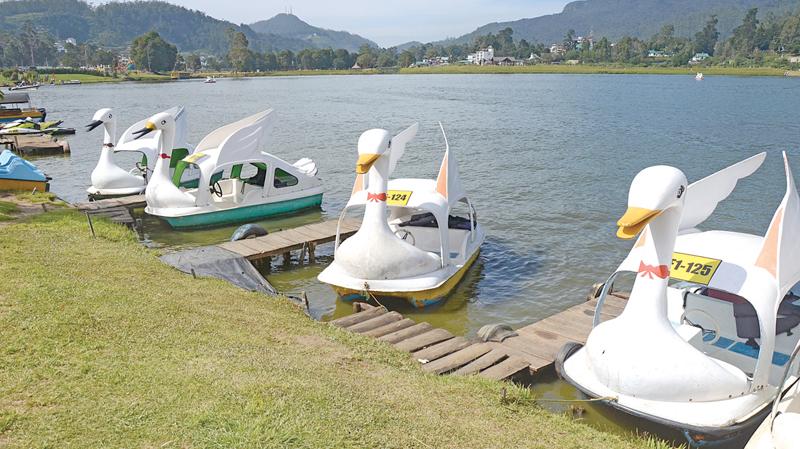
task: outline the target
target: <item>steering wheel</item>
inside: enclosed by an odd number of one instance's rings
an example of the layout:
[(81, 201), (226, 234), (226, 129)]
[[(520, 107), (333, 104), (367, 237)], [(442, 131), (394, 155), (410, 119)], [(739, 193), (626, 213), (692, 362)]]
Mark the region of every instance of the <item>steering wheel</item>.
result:
[(703, 342), (712, 345), (716, 343), (721, 337), (720, 332), (720, 327), (716, 319), (712, 315), (705, 311), (700, 309), (686, 309), (682, 314), (680, 318), (680, 323), (682, 324), (686, 323), (692, 326), (700, 328), (703, 333), (707, 332), (709, 330), (699, 325), (692, 322), (691, 320), (687, 319), (687, 315), (691, 313), (696, 313), (705, 316), (711, 323), (713, 327), (714, 339), (710, 341), (703, 340)]
[(221, 198), (223, 195), (223, 191), (221, 186), (217, 180), (212, 186), (210, 189), (211, 193), (215, 194), (217, 197)]
[(411, 239), (411, 245), (416, 247), (416, 243), (414, 235), (409, 231), (404, 229), (398, 229), (395, 233), (396, 236), (405, 241), (409, 238)]

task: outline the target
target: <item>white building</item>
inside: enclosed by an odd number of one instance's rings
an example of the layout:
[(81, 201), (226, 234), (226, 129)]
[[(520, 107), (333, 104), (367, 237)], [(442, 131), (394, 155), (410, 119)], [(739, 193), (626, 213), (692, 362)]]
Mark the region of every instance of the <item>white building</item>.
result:
[(485, 65), (492, 64), (494, 57), (494, 50), (492, 46), (480, 50), (475, 53), (471, 54), (467, 56), (467, 62), (478, 65)]
[(65, 40), (66, 43), (75, 46), (77, 45), (77, 42), (75, 38), (70, 37)]

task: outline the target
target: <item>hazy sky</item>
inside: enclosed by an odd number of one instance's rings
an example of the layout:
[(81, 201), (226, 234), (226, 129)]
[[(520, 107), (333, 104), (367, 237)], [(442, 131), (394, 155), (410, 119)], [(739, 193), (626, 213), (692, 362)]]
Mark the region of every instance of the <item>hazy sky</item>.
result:
[[(462, 35), (486, 23), (532, 17), (559, 12), (569, 0), (396, 0), (392, 1), (342, 0), (166, 0), (172, 3), (203, 11), (213, 17), (237, 23), (249, 23), (271, 17), (291, 7), (294, 14), (314, 26), (352, 32), (373, 40), (382, 46), (390, 46), (413, 40), (426, 42)], [(90, 3), (99, 3), (95, 0)]]

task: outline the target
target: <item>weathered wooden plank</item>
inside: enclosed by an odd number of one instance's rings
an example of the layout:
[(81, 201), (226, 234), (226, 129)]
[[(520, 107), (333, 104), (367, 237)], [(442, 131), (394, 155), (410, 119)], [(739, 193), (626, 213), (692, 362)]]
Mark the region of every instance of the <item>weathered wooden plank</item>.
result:
[(377, 307), (369, 310), (337, 319), (330, 322), (333, 325), (339, 327), (346, 328), (353, 325), (367, 320), (383, 314), (387, 313), (387, 309), (383, 307)]
[(457, 369), (469, 363), (485, 354), (491, 350), (490, 344), (480, 343), (468, 347), (426, 364), (422, 365), (423, 370), (430, 373), (441, 374)]
[(384, 335), (378, 338), (378, 340), (393, 344), (426, 332), (434, 328), (428, 323), (422, 322), (392, 333)]
[(492, 349), (492, 350), (470, 363), (453, 372), (454, 375), (468, 375), (477, 373), (509, 357), (507, 354), (500, 350)]
[(363, 335), (378, 338), (383, 336), (412, 326), (416, 324), (413, 320), (406, 318), (399, 321), (394, 322), (363, 333)]
[(391, 323), (393, 322), (402, 320), (402, 315), (394, 311), (392, 312), (386, 313), (348, 327), (346, 329), (352, 332), (359, 333), (363, 333)]
[(451, 333), (444, 329), (436, 328), (425, 333), (406, 339), (395, 344), (395, 348), (408, 352), (412, 352), (417, 351), (431, 345), (450, 339), (454, 337)]
[[(511, 349), (518, 351), (515, 355), (528, 359), (538, 359), (547, 365), (552, 363), (557, 352), (567, 341), (552, 334), (540, 333), (533, 337), (524, 333), (504, 340), (500, 347)], [(531, 363), (535, 365), (538, 363)]]
[(241, 241), (234, 242), (227, 242), (217, 245), (224, 249), (235, 253), (240, 255), (244, 257), (248, 257), (252, 254), (252, 250), (247, 246), (241, 243)]
[(412, 358), (419, 361), (423, 360), (427, 362), (435, 360), (452, 353), (460, 350), (472, 344), (472, 343), (462, 337), (456, 337), (451, 339), (444, 341), (413, 353)]
[(498, 364), (484, 370), (479, 373), (480, 376), (496, 380), (502, 380), (512, 376), (517, 373), (529, 367), (529, 363), (523, 359), (515, 356), (511, 356)]

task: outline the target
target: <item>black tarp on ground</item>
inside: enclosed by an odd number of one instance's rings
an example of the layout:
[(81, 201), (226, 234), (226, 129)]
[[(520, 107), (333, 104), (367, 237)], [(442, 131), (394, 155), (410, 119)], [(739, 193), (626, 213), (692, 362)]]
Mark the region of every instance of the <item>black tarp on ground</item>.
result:
[(162, 261), (185, 273), (191, 274), (193, 269), (196, 276), (203, 277), (211, 277), (224, 280), (246, 290), (260, 292), (272, 296), (278, 295), (277, 291), (255, 268), (248, 260), (239, 255), (216, 246), (198, 248), (179, 251), (167, 254), (161, 257)]

